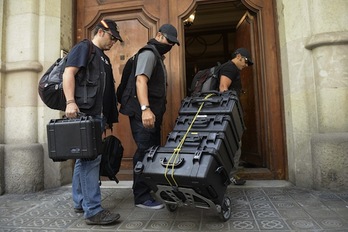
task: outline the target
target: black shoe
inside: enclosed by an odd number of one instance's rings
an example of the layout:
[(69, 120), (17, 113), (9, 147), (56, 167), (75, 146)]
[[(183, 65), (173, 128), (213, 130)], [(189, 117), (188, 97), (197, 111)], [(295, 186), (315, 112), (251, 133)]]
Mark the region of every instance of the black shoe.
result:
[(77, 213), (82, 213), (80, 214), (84, 213), (84, 210), (81, 208), (74, 208), (74, 212)]
[(120, 218), (120, 214), (116, 213), (118, 214), (111, 213), (111, 212), (107, 210), (103, 210), (101, 211), (95, 215), (86, 219), (85, 220), (86, 224), (89, 225), (105, 225), (113, 223), (119, 219)]
[(234, 175), (234, 176), (230, 178), (231, 182), (235, 185), (244, 185), (246, 182), (246, 180), (240, 178), (236, 175)]

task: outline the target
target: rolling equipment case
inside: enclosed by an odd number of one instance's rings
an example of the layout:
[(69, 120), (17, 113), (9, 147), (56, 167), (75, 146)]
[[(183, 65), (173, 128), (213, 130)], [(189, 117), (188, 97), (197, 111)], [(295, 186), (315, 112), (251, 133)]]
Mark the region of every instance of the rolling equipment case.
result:
[(147, 151), (142, 162), (137, 164), (135, 168), (135, 172), (141, 173), (145, 182), (153, 189), (156, 194), (165, 204), (169, 211), (174, 211), (180, 206), (188, 206), (213, 210), (218, 212), (223, 221), (227, 221), (230, 217), (231, 213), (231, 201), (229, 197), (225, 195), (227, 187), (230, 183), (230, 174), (234, 166), (233, 161), (234, 154), (239, 148), (239, 142), (245, 129), (243, 119), (242, 110), (240, 106), (238, 97), (231, 91), (221, 93), (215, 92), (207, 93), (203, 93), (199, 96), (193, 97), (188, 97), (183, 100), (173, 131), (168, 134), (166, 144), (161, 147), (153, 147)]

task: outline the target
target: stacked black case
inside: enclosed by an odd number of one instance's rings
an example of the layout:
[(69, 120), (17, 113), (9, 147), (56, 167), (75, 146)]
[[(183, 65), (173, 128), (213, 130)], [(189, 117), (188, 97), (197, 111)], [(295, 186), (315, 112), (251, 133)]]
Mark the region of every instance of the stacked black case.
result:
[(230, 173), (233, 168), (233, 159), (235, 152), (239, 149), (239, 145), (244, 129), (244, 125), (242, 111), (238, 98), (234, 92), (229, 91), (222, 93), (203, 93), (199, 96), (193, 97), (188, 97), (183, 100), (176, 123), (172, 132), (168, 135), (167, 140), (164, 146), (151, 148), (144, 157), (142, 175), (147, 183), (166, 204), (168, 209), (172, 210), (181, 205), (193, 206), (201, 208), (214, 209), (222, 207), (222, 219), (227, 220), (226, 214), (231, 210), (226, 208), (230, 201), (225, 196), (226, 189), (230, 182)]

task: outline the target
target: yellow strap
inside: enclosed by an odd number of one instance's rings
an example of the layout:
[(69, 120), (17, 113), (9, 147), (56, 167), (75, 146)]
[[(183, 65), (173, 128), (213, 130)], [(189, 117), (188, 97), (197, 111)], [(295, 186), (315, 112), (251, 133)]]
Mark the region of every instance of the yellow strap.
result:
[[(174, 158), (172, 165), (172, 168), (171, 177), (176, 187), (178, 185), (174, 177), (175, 164), (179, 156), (179, 154), (187, 136), (193, 125), (202, 108), (203, 108), (204, 102), (200, 105), (200, 106), (192, 121), (189, 126), (182, 139), (178, 145), (174, 150), (171, 156), (166, 165), (165, 171), (164, 175), (166, 179), (170, 186), (172, 186), (172, 184), (170, 180), (169, 180), (167, 176), (168, 170), (169, 165), (171, 160)], [(208, 94), (204, 99), (207, 99), (216, 94), (210, 93), (212, 94)]]

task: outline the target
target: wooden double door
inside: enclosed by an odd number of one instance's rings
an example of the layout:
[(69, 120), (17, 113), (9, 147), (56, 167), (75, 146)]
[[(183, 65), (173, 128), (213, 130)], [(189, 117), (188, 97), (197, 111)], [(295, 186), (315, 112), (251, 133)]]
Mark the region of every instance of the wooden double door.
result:
[[(165, 141), (166, 137), (174, 126), (182, 100), (187, 94), (187, 87), (189, 80), (186, 75), (185, 28), (183, 21), (201, 5), (219, 9), (219, 5), (229, 3), (238, 8), (241, 3), (247, 9), (234, 28), (233, 44), (234, 48), (245, 47), (250, 50), (254, 63), (252, 67), (242, 71), (243, 92), (241, 99), (247, 129), (243, 136), (242, 160), (246, 167), (242, 171), (241, 175), (248, 179), (287, 179), (287, 165), (283, 122), (281, 82), (279, 64), (279, 57), (276, 38), (275, 7), (271, 1), (265, 0), (179, 0), (131, 0), (127, 1), (117, 0), (76, 0), (76, 42), (91, 37), (94, 26), (103, 18), (109, 18), (116, 21), (121, 35), (124, 41), (113, 46), (111, 50), (106, 52), (112, 63), (116, 86), (120, 83), (121, 74), (126, 61), (142, 47), (149, 39), (154, 37), (160, 26), (165, 23), (170, 23), (178, 29), (178, 36), (181, 46), (174, 46), (166, 56), (165, 63), (168, 74), (167, 109), (162, 127), (162, 141)], [(115, 124), (113, 131), (107, 131), (120, 138), (125, 149), (119, 179), (132, 179), (132, 158), (137, 146), (133, 140), (129, 124), (128, 117), (120, 114), (119, 123)], [(209, 18), (209, 13), (204, 16)], [(224, 42), (222, 46), (228, 46)]]

